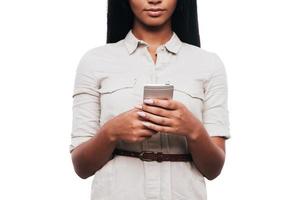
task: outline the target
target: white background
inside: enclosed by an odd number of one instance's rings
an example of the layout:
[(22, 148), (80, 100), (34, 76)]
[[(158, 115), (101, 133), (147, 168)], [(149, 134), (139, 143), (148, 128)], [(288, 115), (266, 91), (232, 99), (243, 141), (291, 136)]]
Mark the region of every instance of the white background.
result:
[[(82, 180), (74, 173), (68, 149), (70, 140), (72, 106), (72, 94), (75, 71), (80, 58), (87, 50), (106, 43), (106, 0), (53, 0), (49, 1), (35, 0), (12, 0), (0, 2), (0, 92), (1, 97), (0, 110), (0, 180), (1, 186), (0, 199), (67, 199), (78, 200), (89, 199), (91, 179)], [(300, 115), (299, 76), (300, 29), (299, 24), (300, 14), (297, 0), (254, 0), (250, 1), (236, 0), (200, 0), (198, 4), (199, 25), (202, 48), (217, 53), (224, 62), (228, 76), (231, 139), (227, 143), (227, 158), (222, 174), (216, 179), (207, 183), (209, 200), (251, 199), (300, 199), (299, 188), (300, 169), (299, 154)]]

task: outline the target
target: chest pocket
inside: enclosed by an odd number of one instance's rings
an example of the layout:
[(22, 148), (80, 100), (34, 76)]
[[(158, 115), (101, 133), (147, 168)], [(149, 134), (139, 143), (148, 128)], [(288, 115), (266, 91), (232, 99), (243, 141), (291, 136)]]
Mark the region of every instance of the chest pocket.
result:
[(102, 95), (116, 92), (120, 90), (134, 88), (135, 85), (137, 80), (136, 78), (122, 78), (114, 77), (112, 78), (108, 78), (103, 81), (101, 85), (101, 88), (99, 89), (99, 93)]
[(175, 84), (174, 90), (178, 92), (182, 93), (189, 96), (193, 98), (199, 99), (199, 100), (203, 101), (204, 97), (204, 93), (203, 91), (202, 84), (196, 87), (194, 85), (196, 84), (191, 84), (184, 82), (186, 83), (183, 83)]
[(139, 97), (137, 94), (137, 85), (136, 87), (137, 78), (133, 77), (128, 78), (124, 77), (109, 77), (105, 79), (101, 82), (101, 88), (97, 89), (100, 94), (100, 122), (103, 123), (117, 115), (121, 113), (129, 110), (133, 108), (137, 104)]
[(201, 120), (202, 120), (202, 113), (204, 98), (204, 94), (203, 81), (201, 80), (193, 79), (189, 80), (183, 79), (179, 79), (177, 80), (170, 80), (169, 83), (174, 85), (174, 90), (173, 99), (179, 101), (185, 105), (191, 112)]

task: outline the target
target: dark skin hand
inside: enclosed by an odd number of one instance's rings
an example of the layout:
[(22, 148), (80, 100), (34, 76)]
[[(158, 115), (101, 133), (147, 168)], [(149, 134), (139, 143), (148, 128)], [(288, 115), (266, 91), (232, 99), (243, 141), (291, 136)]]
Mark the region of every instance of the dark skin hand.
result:
[[(210, 180), (214, 179), (221, 171), (225, 158), (225, 140), (220, 137), (209, 137), (209, 136), (199, 120), (180, 102), (173, 100), (166, 100), (154, 99), (154, 104), (144, 104), (140, 107), (134, 108), (126, 112), (122, 113), (105, 123), (98, 131), (94, 137), (80, 145), (72, 151), (72, 159), (75, 171), (82, 178), (86, 178), (93, 175), (96, 171), (104, 166), (111, 158), (112, 153), (118, 140), (122, 140), (129, 143), (140, 142), (150, 137), (158, 132), (167, 132), (171, 134), (177, 134), (186, 136), (188, 142), (188, 146), (196, 166), (203, 175)], [(142, 110), (145, 115), (141, 114)]]
[(94, 137), (87, 141), (81, 144), (76, 148), (72, 152), (72, 159), (74, 168), (79, 177), (83, 178), (87, 178), (95, 173), (99, 169), (107, 163), (111, 158), (112, 153), (115, 147), (118, 140), (122, 140), (129, 143), (141, 142), (142, 141), (156, 133), (156, 131), (149, 129), (142, 124), (141, 118), (137, 113), (138, 109), (134, 108), (126, 112), (121, 113), (112, 119), (106, 122), (98, 131)]
[(142, 123), (148, 128), (160, 132), (166, 132), (170, 134), (175, 134), (184, 136), (187, 138), (189, 150), (192, 155), (194, 164), (198, 169), (207, 179), (211, 180), (217, 177), (220, 173), (224, 164), (225, 158), (225, 139), (221, 137), (210, 137), (201, 122), (180, 102), (173, 100), (153, 99), (152, 103), (148, 101), (146, 104), (135, 106), (141, 110), (137, 113), (147, 121)]

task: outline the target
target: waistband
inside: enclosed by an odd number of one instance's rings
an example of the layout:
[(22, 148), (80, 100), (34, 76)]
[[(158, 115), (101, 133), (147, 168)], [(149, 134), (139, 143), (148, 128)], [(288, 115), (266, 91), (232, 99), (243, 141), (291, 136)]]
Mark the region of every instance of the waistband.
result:
[(166, 161), (171, 161), (175, 162), (180, 161), (192, 161), (192, 157), (191, 154), (166, 154), (161, 152), (145, 151), (138, 152), (123, 150), (115, 148), (115, 149), (113, 152), (113, 156), (117, 155), (135, 157), (140, 159), (143, 161), (155, 161), (159, 162)]

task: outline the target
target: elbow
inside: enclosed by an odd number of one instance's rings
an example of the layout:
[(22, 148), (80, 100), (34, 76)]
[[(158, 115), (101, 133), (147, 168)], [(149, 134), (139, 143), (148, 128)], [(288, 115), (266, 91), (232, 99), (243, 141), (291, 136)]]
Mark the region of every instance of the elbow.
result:
[(219, 176), (221, 172), (221, 170), (219, 170), (217, 171), (208, 173), (204, 176), (209, 180), (212, 181), (213, 180)]
[(83, 159), (80, 159), (78, 154), (76, 154), (78, 153), (73, 151), (72, 154), (72, 161), (74, 170), (77, 175), (82, 179), (86, 179), (94, 174), (95, 173), (91, 171), (87, 165), (88, 164), (86, 164), (81, 160)]
[(75, 170), (76, 174), (82, 179), (87, 179), (89, 177), (93, 175), (91, 174), (83, 173)]
[(205, 176), (209, 181), (210, 179), (210, 181), (215, 179), (216, 178), (221, 174), (224, 164), (224, 160), (221, 160), (223, 161), (215, 165), (215, 167), (210, 167), (209, 170), (206, 171)]
[(94, 174), (89, 172), (83, 167), (81, 167), (77, 165), (72, 165), (74, 166), (74, 170), (77, 175), (82, 179), (86, 179), (93, 175)]

